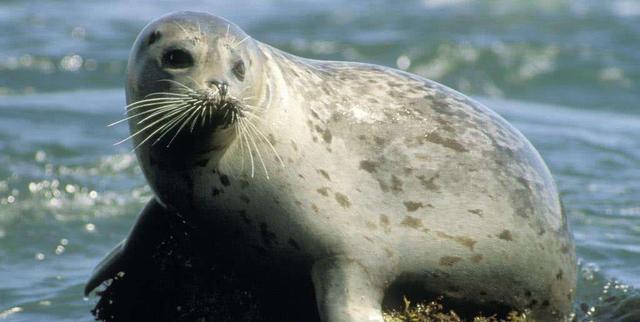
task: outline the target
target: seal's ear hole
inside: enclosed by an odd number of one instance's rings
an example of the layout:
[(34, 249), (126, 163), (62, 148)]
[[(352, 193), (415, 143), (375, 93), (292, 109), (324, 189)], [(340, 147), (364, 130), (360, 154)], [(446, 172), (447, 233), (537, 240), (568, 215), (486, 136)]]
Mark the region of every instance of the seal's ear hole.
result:
[(194, 62), (193, 58), (191, 54), (185, 50), (181, 49), (169, 49), (163, 53), (162, 60), (162, 67), (166, 68), (177, 69), (187, 68), (193, 66)]
[(160, 38), (161, 34), (158, 30), (152, 32), (148, 39), (148, 45), (150, 45), (154, 43)]
[(241, 81), (243, 81), (245, 77), (245, 66), (243, 61), (241, 59), (234, 64), (232, 71), (237, 78)]

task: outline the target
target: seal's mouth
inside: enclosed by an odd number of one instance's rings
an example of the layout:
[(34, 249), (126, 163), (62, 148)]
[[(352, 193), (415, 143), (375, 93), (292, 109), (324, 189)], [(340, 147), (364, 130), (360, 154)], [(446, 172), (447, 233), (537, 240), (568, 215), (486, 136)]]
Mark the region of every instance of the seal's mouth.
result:
[[(115, 144), (118, 144), (131, 140), (135, 143), (134, 151), (143, 145), (152, 146), (159, 144), (172, 149), (171, 153), (162, 155), (176, 155), (185, 160), (181, 153), (188, 153), (194, 146), (201, 147), (203, 142), (213, 143), (214, 150), (221, 151), (229, 147), (232, 141), (236, 142), (234, 152), (240, 160), (240, 167), (243, 172), (246, 158), (250, 167), (250, 175), (252, 179), (256, 172), (256, 167), (260, 164), (267, 179), (269, 178), (267, 167), (271, 161), (266, 156), (271, 153), (283, 168), (285, 164), (278, 154), (273, 144), (257, 123), (262, 121), (257, 107), (248, 103), (253, 97), (246, 97), (239, 99), (228, 93), (226, 84), (212, 84), (211, 88), (195, 89), (173, 80), (164, 80), (178, 86), (174, 91), (150, 93), (142, 99), (127, 105), (126, 117), (109, 125), (109, 127), (129, 120), (131, 135)], [(204, 153), (208, 153), (211, 149), (203, 148)], [(209, 139), (201, 140), (203, 136)]]
[(179, 136), (189, 133), (208, 131), (214, 132), (219, 129), (227, 129), (240, 122), (248, 112), (249, 106), (244, 100), (236, 98), (228, 93), (226, 85), (203, 89), (193, 89), (181, 83), (171, 80), (164, 80), (178, 86), (176, 92), (156, 92), (148, 94), (142, 99), (127, 105), (127, 117), (108, 125), (112, 126), (126, 121), (130, 122), (132, 134), (127, 138), (116, 143), (119, 144), (132, 139), (137, 143), (134, 150), (145, 144), (155, 145), (161, 143), (168, 148)]

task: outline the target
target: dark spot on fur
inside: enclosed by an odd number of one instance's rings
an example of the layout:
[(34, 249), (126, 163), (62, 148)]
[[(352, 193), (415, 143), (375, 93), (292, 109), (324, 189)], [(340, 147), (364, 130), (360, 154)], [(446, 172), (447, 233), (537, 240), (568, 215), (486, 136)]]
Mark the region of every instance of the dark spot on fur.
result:
[(402, 187), (403, 183), (401, 180), (394, 175), (392, 175), (391, 180), (391, 189), (392, 191), (397, 193), (403, 191)]
[(317, 189), (317, 192), (323, 195), (324, 196), (328, 196), (328, 192), (329, 188), (325, 187)]
[(458, 262), (462, 260), (462, 258), (455, 256), (443, 256), (445, 257), (441, 257), (439, 261), (439, 264), (443, 266), (447, 266), (451, 267), (452, 266)]
[(406, 202), (403, 202), (408, 212), (413, 212), (420, 208), (424, 207), (424, 205), (420, 202), (408, 201), (404, 201)]
[(312, 203), (311, 206), (312, 210), (317, 214), (319, 213), (319, 209), (316, 205)]
[(267, 138), (269, 142), (270, 143), (275, 147), (277, 143), (277, 142), (274, 136), (272, 135), (274, 134), (269, 133), (267, 136)]
[(483, 211), (480, 209), (471, 209), (467, 210), (467, 211), (473, 214), (477, 215), (481, 217), (483, 217)]
[(385, 139), (377, 136), (374, 136), (374, 141), (377, 145), (382, 146), (384, 146), (386, 142)]
[(315, 129), (320, 133), (322, 137), (325, 142), (330, 144), (332, 141), (332, 135), (329, 129), (323, 129), (319, 126), (316, 125)]
[(435, 233), (440, 237), (452, 240), (468, 248), (472, 251), (474, 250), (474, 245), (478, 242), (468, 237), (460, 236), (453, 236), (439, 231)]
[(401, 223), (401, 225), (412, 228), (417, 229), (421, 228), (423, 225), (422, 221), (420, 219), (413, 217), (409, 216), (405, 216), (405, 217)]
[(481, 296), (486, 296), (488, 293), (485, 291), (480, 291), (479, 294)]
[(338, 203), (344, 208), (348, 208), (352, 205), (351, 204), (347, 196), (343, 194), (339, 193), (335, 193), (335, 198)]
[(549, 300), (545, 300), (542, 302), (542, 306), (544, 307), (548, 307), (550, 304)]
[(230, 181), (227, 175), (220, 174), (219, 177), (221, 183), (225, 186), (230, 186)]
[(267, 224), (263, 222), (263, 223), (260, 224), (260, 228), (261, 236), (263, 242), (267, 247), (271, 247), (273, 243), (277, 242), (276, 240), (276, 236), (273, 232), (269, 231)]
[(313, 117), (317, 119), (320, 119), (319, 115), (312, 109), (310, 111)]
[(563, 271), (561, 268), (556, 275), (556, 279), (559, 280), (563, 278)]
[(377, 169), (378, 163), (372, 161), (366, 160), (362, 160), (360, 163), (360, 169), (364, 170), (370, 173), (375, 173)]
[(533, 307), (537, 305), (538, 301), (534, 299), (529, 303), (530, 308), (531, 307)]
[(298, 244), (294, 239), (290, 238), (288, 241), (288, 244), (297, 250), (300, 250), (300, 246)]
[(325, 171), (321, 169), (319, 169), (316, 171), (328, 180), (331, 181), (329, 174)]
[(385, 233), (389, 233), (391, 229), (390, 224), (389, 218), (384, 214), (381, 214), (380, 217), (380, 222), (383, 228)]
[(478, 263), (482, 261), (483, 257), (483, 256), (479, 254), (475, 254), (477, 255), (474, 255), (470, 258), (472, 262), (477, 264)]
[(530, 297), (532, 296), (532, 292), (529, 290), (525, 290), (524, 294), (525, 294), (526, 297)]
[(392, 251), (385, 247), (383, 249), (388, 257), (391, 257), (395, 254)]
[(359, 135), (358, 138), (359, 139), (363, 141), (366, 140), (366, 136), (364, 135)]
[(389, 188), (387, 184), (381, 179), (376, 180), (378, 181), (380, 187), (383, 192), (388, 192), (389, 190)]
[(239, 198), (239, 199), (248, 204), (250, 201), (249, 197), (243, 194), (241, 194)]
[(510, 241), (514, 240), (513, 239), (513, 237), (510, 231), (508, 230), (503, 230), (497, 237), (503, 240)]
[(436, 175), (428, 179), (423, 175), (417, 176), (417, 177), (420, 181), (422, 185), (426, 190), (437, 191), (439, 190), (439, 186), (434, 183), (434, 182), (439, 176), (437, 173)]
[(426, 137), (427, 140), (433, 143), (438, 144), (458, 152), (468, 152), (469, 150), (467, 149), (461, 144), (457, 141), (453, 139), (449, 138), (444, 138), (440, 136), (436, 133), (432, 133)]
[(366, 227), (371, 230), (375, 230), (377, 229), (377, 225), (375, 223), (368, 221), (366, 221)]

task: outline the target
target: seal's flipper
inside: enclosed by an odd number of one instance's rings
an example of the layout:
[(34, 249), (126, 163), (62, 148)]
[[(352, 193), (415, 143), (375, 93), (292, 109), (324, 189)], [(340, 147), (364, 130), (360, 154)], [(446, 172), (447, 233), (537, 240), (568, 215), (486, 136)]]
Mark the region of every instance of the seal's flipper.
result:
[(136, 222), (127, 237), (116, 246), (96, 267), (86, 285), (84, 290), (85, 296), (105, 281), (115, 277), (120, 272), (126, 272), (131, 269), (136, 268), (139, 264), (144, 262), (153, 252), (157, 244), (160, 243), (166, 234), (169, 227), (167, 216), (168, 211), (153, 198), (141, 212), (138, 217)]
[(94, 269), (90, 278), (85, 285), (84, 294), (87, 295), (94, 289), (103, 282), (116, 275), (121, 265), (123, 250), (127, 239), (124, 239), (113, 248), (100, 262)]
[(382, 287), (374, 283), (376, 279), (371, 276), (369, 271), (358, 260), (345, 257), (337, 257), (333, 258), (327, 258), (317, 261), (313, 266), (311, 274), (315, 290), (318, 309), (322, 322), (359, 322), (364, 321), (383, 322), (381, 303), (383, 296)]

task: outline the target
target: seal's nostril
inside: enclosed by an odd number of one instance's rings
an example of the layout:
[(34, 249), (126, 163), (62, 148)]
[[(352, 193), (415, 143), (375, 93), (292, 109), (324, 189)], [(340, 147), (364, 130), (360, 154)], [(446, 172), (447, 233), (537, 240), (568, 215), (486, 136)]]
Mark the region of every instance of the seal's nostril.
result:
[(207, 83), (209, 87), (216, 87), (220, 92), (221, 96), (225, 96), (227, 94), (228, 90), (228, 83), (227, 83), (223, 81), (222, 82), (217, 80), (208, 80)]

